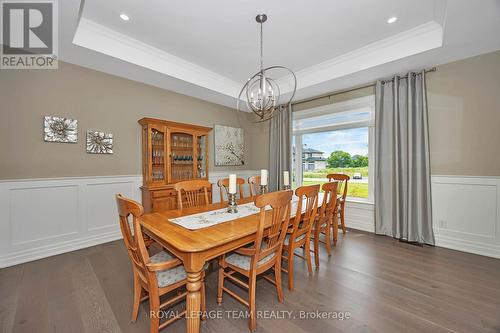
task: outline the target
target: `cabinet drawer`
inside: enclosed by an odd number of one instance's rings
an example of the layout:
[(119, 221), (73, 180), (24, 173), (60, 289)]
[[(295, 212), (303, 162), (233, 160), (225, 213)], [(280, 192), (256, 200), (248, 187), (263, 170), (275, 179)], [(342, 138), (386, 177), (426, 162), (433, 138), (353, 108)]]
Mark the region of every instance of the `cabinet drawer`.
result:
[(176, 191), (173, 189), (166, 189), (164, 190), (158, 190), (152, 191), (152, 197), (155, 198), (165, 197), (176, 196)]

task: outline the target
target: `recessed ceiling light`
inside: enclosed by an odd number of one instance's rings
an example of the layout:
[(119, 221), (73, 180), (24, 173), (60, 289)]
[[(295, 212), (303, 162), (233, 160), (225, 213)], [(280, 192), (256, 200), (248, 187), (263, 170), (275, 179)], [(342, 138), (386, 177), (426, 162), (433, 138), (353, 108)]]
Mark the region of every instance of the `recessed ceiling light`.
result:
[(125, 21), (129, 21), (130, 19), (128, 15), (124, 14), (120, 14), (120, 18)]
[(397, 21), (397, 17), (392, 17), (388, 19), (387, 22), (387, 23), (391, 24)]

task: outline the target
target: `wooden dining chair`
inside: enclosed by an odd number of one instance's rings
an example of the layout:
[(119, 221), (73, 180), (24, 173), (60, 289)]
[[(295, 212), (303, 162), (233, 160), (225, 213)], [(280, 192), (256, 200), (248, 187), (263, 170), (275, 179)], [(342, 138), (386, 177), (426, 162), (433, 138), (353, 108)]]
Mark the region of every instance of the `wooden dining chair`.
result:
[[(274, 268), (275, 280), (265, 275), (264, 278), (275, 285), (279, 302), (283, 303), (283, 294), (281, 282), (281, 255), (283, 243), (290, 218), (290, 206), (293, 192), (291, 190), (274, 192), (258, 196), (255, 200), (255, 205), (260, 208), (260, 216), (257, 231), (251, 247), (241, 247), (226, 257), (224, 255), (219, 258), (219, 279), (217, 301), (220, 306), (224, 291), (248, 308), (250, 312), (249, 325), (251, 331), (256, 331), (256, 301), (255, 297), (257, 276)], [(234, 292), (223, 285), (226, 278), (239, 286), (248, 290), (249, 300), (245, 300)], [(239, 277), (235, 273), (245, 276), (248, 283)], [(273, 211), (265, 211), (268, 204)], [(268, 231), (264, 239), (266, 226)]]
[[(348, 186), (348, 182), (351, 178), (347, 175), (343, 174), (327, 174), (328, 181), (338, 181), (338, 186), (337, 190), (338, 194), (338, 198), (337, 203), (338, 207), (337, 209), (340, 216), (340, 226), (344, 234), (346, 233), (345, 216), (345, 206), (347, 194)], [(339, 225), (337, 216), (333, 221), (337, 223), (335, 226), (338, 231)], [(334, 233), (334, 245), (337, 241), (336, 233)]]
[[(288, 286), (289, 290), (293, 290), (294, 286), (294, 270), (293, 266), (294, 260), (294, 255), (306, 260), (309, 273), (312, 273), (312, 265), (310, 251), (310, 243), (312, 227), (316, 218), (318, 206), (318, 197), (320, 185), (301, 186), (295, 190), (295, 194), (298, 198), (296, 212), (292, 226), (287, 230), (287, 234), (284, 241), (282, 258), (287, 261), (287, 268), (282, 267), (282, 270), (288, 274)], [(304, 257), (294, 251), (299, 248), (304, 248)]]
[[(218, 180), (217, 184), (219, 188), (220, 196), (220, 202), (228, 201), (227, 200), (228, 196), (229, 184), (229, 178), (226, 178)], [(242, 178), (236, 178), (236, 182), (238, 189), (239, 197), (240, 199), (244, 198), (243, 187), (244, 183), (245, 185), (245, 180)]]
[(203, 180), (188, 180), (179, 182), (174, 185), (174, 189), (177, 193), (178, 210), (183, 208), (206, 205), (210, 203), (208, 194), (208, 190), (211, 189), (212, 185), (209, 181)]
[[(179, 314), (170, 318), (160, 324), (161, 310), (176, 304), (187, 296), (187, 292), (180, 290), (187, 284), (187, 276), (181, 261), (168, 252), (163, 250), (150, 257), (144, 241), (142, 229), (138, 219), (144, 212), (142, 205), (117, 193), (116, 197), (121, 231), (132, 264), (133, 278), (133, 306), (131, 320), (136, 321), (140, 304), (144, 300), (149, 299), (150, 311), (150, 332), (155, 333), (166, 326), (181, 318), (187, 314), (185, 310)], [(206, 309), (205, 295), (204, 274), (202, 274), (201, 299), (201, 309), (204, 314)], [(160, 304), (160, 297), (175, 290), (179, 291), (173, 297)], [(129, 218), (131, 214), (132, 218), (133, 234), (130, 227)]]
[(250, 191), (250, 196), (253, 198), (258, 195), (260, 194), (260, 190), (261, 178), (260, 176), (253, 176), (248, 178), (248, 182)]
[[(337, 201), (337, 190), (338, 182), (334, 181), (332, 182), (324, 183), (321, 188), (322, 188), (324, 194), (322, 203), (316, 220), (313, 229), (313, 238), (314, 250), (315, 266), (319, 268), (319, 242), (324, 243), (329, 257), (331, 254), (331, 249), (330, 240), (333, 220), (336, 213)], [(320, 235), (325, 235), (324, 241), (320, 240)]]

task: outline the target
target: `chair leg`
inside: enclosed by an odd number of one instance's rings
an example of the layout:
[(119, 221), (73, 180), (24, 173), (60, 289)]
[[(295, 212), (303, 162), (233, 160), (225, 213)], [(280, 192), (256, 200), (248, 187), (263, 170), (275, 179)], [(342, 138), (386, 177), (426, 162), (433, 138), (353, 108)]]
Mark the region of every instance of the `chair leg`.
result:
[(338, 237), (338, 218), (337, 214), (335, 214), (333, 224), (333, 242), (334, 246), (336, 246)]
[(283, 303), (284, 302), (282, 286), (281, 271), (281, 258), (278, 258), (274, 267), (275, 278), (275, 282), (276, 286), (278, 299), (280, 303)]
[(314, 253), (315, 267), (319, 267), (319, 240), (321, 228), (319, 225), (318, 227), (315, 231), (314, 242)]
[(345, 219), (345, 203), (343, 203), (341, 207), (340, 215), (341, 219), (341, 225), (343, 234), (347, 233), (346, 232)]
[(306, 237), (306, 241), (304, 245), (306, 262), (307, 264), (309, 274), (312, 274), (312, 264), (310, 248), (310, 232), (309, 232)]
[(159, 331), (160, 319), (160, 304), (159, 295), (155, 292), (154, 295), (150, 292), (149, 298), (150, 308), (150, 333), (158, 333)]
[(331, 250), (330, 238), (331, 234), (331, 221), (328, 221), (327, 224), (325, 232), (325, 246), (329, 257), (330, 256), (332, 255)]
[(137, 320), (141, 297), (142, 287), (140, 283), (138, 274), (134, 272), (133, 277), (134, 275), (134, 279), (133, 283), (134, 283), (133, 289), (134, 287), (133, 302), (133, 307), (132, 312), (131, 321), (134, 322)]
[(220, 258), (219, 256), (219, 261), (218, 280), (218, 286), (217, 301), (218, 305), (221, 305), (222, 302), (223, 292), (224, 274), (224, 269), (223, 262), (224, 258), (222, 255)]
[(256, 301), (255, 297), (256, 287), (256, 277), (255, 272), (252, 272), (249, 278), (249, 307), (250, 313), (249, 324), (249, 328), (252, 332), (256, 331)]
[(293, 290), (294, 286), (294, 280), (293, 282), (294, 275), (293, 268), (294, 250), (293, 245), (290, 244), (290, 246), (288, 249), (288, 254), (287, 252), (288, 257), (287, 261), (288, 279), (288, 288), (291, 292)]

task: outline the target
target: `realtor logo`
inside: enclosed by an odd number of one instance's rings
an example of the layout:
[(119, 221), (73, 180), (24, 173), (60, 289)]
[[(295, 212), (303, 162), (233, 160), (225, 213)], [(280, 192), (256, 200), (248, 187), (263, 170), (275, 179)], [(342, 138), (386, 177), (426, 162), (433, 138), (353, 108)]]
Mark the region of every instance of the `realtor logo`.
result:
[(57, 31), (57, 5), (55, 1), (35, 1), (24, 2), (26, 1), (2, 1), (1, 4), (1, 39), (1, 56), (0, 69), (57, 69), (57, 44), (58, 40)]

